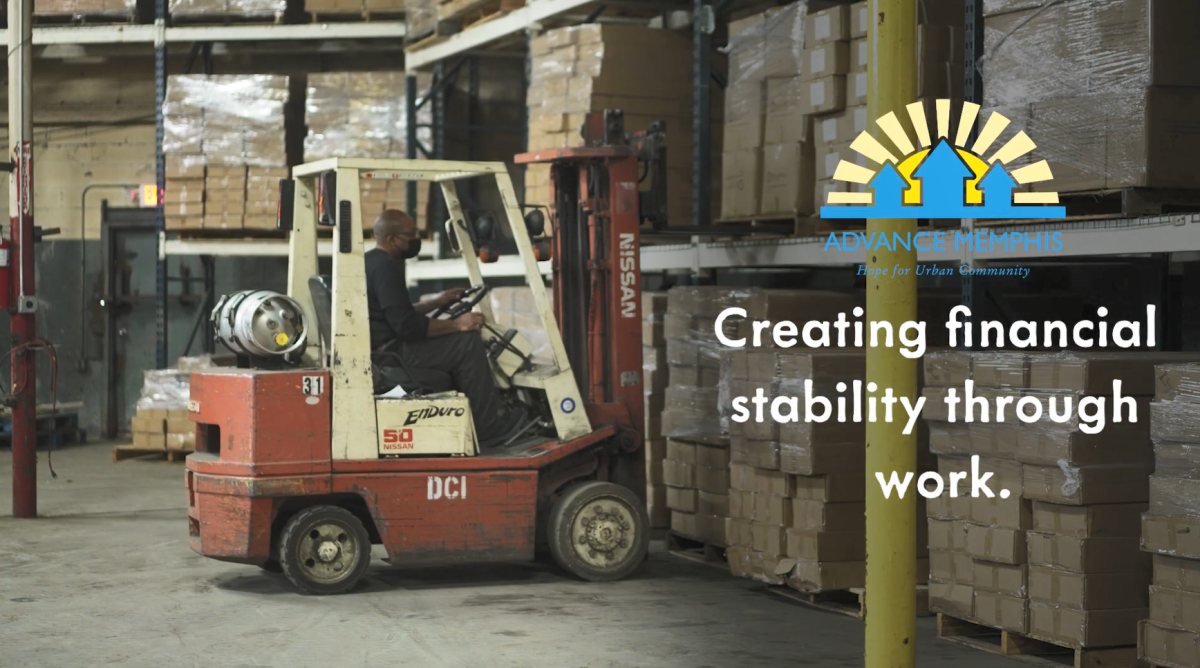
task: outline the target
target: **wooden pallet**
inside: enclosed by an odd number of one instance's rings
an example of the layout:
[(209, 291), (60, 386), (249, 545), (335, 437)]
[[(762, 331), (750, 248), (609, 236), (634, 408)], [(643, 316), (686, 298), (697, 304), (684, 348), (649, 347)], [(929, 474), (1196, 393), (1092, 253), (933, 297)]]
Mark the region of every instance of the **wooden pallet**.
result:
[[(866, 617), (866, 590), (862, 588), (816, 592), (802, 592), (787, 586), (768, 586), (767, 591), (773, 594), (804, 605), (825, 611), (850, 616), (860, 620)], [(917, 616), (930, 616), (928, 585), (916, 585), (915, 591)]]
[(357, 12), (349, 11), (332, 11), (328, 10), (307, 12), (312, 23), (368, 22), (381, 22), (402, 20), (405, 15), (403, 11), (389, 10), (373, 10), (365, 9)]
[[(741, 217), (718, 219), (717, 224), (749, 224), (752, 229), (751, 235), (791, 237), (817, 237), (835, 233), (861, 231), (865, 229), (865, 219), (823, 219), (818, 216), (783, 212)], [(960, 223), (956, 220), (947, 222), (938, 220), (926, 225), (918, 225), (918, 229), (927, 229), (945, 227), (958, 227)], [(762, 233), (754, 232), (752, 228), (762, 228)]]
[(438, 5), (438, 17), (440, 21), (459, 21), (466, 27), (503, 15), (513, 10), (524, 7), (526, 0), (445, 0)]
[(1146, 665), (1138, 660), (1136, 647), (1103, 648), (1095, 649), (1065, 647), (1032, 638), (1006, 630), (997, 629), (947, 615), (937, 613), (937, 638), (1033, 665), (1058, 667), (1069, 666), (1076, 668), (1141, 668)]
[[(1200, 211), (1200, 190), (1133, 188), (1086, 191), (1060, 194), (1060, 203), (1065, 207), (1068, 220), (1083, 221), (1096, 219), (1133, 218)], [(980, 220), (976, 225), (1003, 225), (1054, 222), (1040, 219), (1032, 220)]]
[(462, 31), (463, 27), (460, 21), (438, 21), (433, 30), (420, 33), (410, 33), (405, 36), (406, 51), (416, 51), (444, 41), (449, 37)]
[(131, 445), (118, 445), (113, 448), (112, 455), (113, 462), (117, 462), (129, 459), (156, 455), (160, 456), (165, 455), (165, 461), (170, 463), (184, 461), (187, 455), (195, 451), (193, 450), (154, 448), (142, 447)]
[(706, 542), (668, 530), (666, 536), (667, 550), (669, 554), (682, 559), (718, 568), (723, 571), (728, 572), (728, 567), (725, 557), (725, 546)]

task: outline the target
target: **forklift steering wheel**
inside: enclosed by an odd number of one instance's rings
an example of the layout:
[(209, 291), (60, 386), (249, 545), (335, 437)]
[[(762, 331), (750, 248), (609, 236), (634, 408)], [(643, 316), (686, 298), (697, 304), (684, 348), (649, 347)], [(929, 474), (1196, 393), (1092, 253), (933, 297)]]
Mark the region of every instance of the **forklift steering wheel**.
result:
[(444, 313), (448, 319), (454, 319), (471, 311), (475, 306), (479, 304), (489, 291), (489, 287), (485, 284), (481, 284), (467, 289), (457, 301), (450, 305), (440, 308), (434, 312), (433, 316), (438, 317)]

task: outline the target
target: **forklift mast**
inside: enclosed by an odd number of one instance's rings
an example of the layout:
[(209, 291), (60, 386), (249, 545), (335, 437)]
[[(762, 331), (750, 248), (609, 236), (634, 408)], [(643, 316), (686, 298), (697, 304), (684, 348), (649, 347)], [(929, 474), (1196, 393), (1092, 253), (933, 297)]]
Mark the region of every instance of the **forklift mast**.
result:
[[(628, 445), (634, 449), (642, 444), (644, 425), (640, 249), (640, 227), (643, 219), (657, 226), (665, 223), (666, 140), (662, 124), (656, 123), (646, 131), (626, 136), (621, 110), (588, 113), (582, 130), (583, 147), (553, 149), (518, 155), (516, 163), (550, 163), (550, 214), (554, 237), (553, 270), (554, 308), (569, 359), (593, 424), (621, 425), (636, 436)], [(643, 181), (649, 179), (649, 190), (640, 190)]]

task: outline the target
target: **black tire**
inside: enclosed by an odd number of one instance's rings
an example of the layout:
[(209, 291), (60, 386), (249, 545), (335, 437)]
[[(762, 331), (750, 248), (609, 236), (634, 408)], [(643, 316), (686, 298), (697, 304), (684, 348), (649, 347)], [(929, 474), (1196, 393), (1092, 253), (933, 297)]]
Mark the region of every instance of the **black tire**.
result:
[(279, 574), (283, 572), (282, 567), (276, 559), (273, 558), (259, 565), (259, 568), (267, 572), (275, 574)]
[(336, 506), (317, 506), (300, 511), (288, 521), (279, 537), (278, 549), (280, 565), (284, 574), (292, 584), (303, 592), (318, 595), (340, 594), (351, 590), (359, 581), (369, 565), (371, 546), (369, 534), (359, 519), (348, 511)]
[(649, 543), (648, 517), (645, 508), (634, 493), (626, 488), (612, 483), (590, 481), (572, 487), (563, 494), (551, 510), (547, 524), (548, 543), (555, 562), (569, 573), (587, 581), (599, 582), (620, 580), (632, 573), (645, 559)]

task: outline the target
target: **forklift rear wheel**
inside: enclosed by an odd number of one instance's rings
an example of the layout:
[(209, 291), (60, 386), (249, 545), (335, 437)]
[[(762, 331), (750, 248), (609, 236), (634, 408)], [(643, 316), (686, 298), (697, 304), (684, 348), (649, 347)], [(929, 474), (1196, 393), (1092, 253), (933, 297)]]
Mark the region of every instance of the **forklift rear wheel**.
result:
[(635, 494), (626, 488), (612, 483), (591, 481), (573, 487), (560, 497), (548, 518), (548, 540), (554, 560), (568, 572), (582, 579), (595, 582), (620, 580), (634, 571), (644, 560), (649, 545), (648, 520), (645, 509)]
[(300, 511), (287, 522), (279, 538), (280, 564), (285, 575), (292, 584), (304, 592), (317, 595), (338, 594), (349, 591), (360, 579), (370, 563), (371, 545), (369, 535), (359, 519), (345, 509), (335, 506), (317, 506)]

